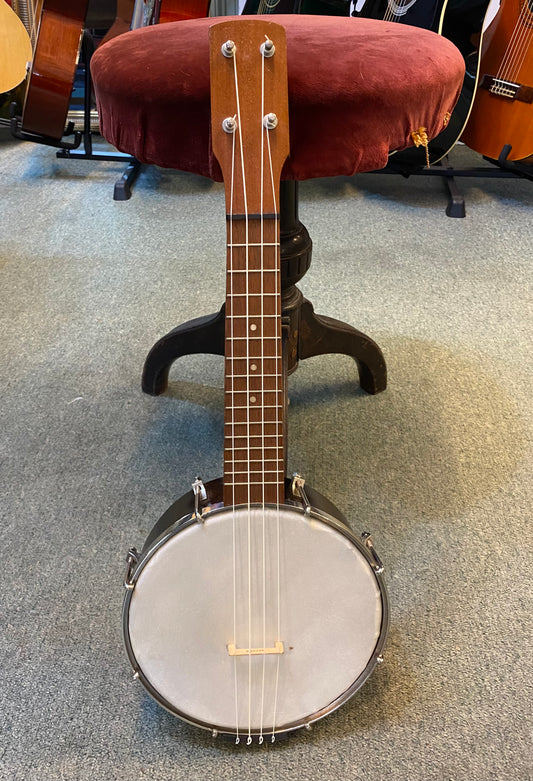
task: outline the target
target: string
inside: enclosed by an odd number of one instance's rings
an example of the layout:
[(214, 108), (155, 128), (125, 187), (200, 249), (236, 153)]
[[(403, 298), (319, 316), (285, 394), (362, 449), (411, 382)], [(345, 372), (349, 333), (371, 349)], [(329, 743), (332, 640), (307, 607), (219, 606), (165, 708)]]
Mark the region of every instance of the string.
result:
[[(276, 450), (276, 467), (278, 478), (276, 482), (276, 529), (277, 551), (277, 640), (281, 640), (281, 579), (280, 556), (280, 491), (281, 483), (279, 477), (279, 429), (282, 422), (280, 412), (279, 397), (279, 391), (281, 376), (279, 367), (281, 356), (278, 352), (279, 345), (281, 340), (281, 322), (278, 310), (280, 303), (280, 293), (278, 287), (278, 280), (280, 273), (280, 253), (279, 236), (276, 235), (275, 250), (275, 290), (276, 312), (278, 316), (276, 320), (277, 339), (275, 341), (276, 389), (275, 424), (277, 445)], [(279, 684), (280, 654), (276, 656), (276, 670), (272, 725), (272, 742), (275, 742), (275, 732), (277, 713), (277, 704)], [(273, 171), (269, 130), (266, 128), (266, 135), (274, 214), (278, 213), (275, 185)], [(276, 234), (279, 229), (276, 221)]]
[[(248, 731), (247, 744), (250, 745), (252, 741), (251, 733), (252, 691), (252, 603), (252, 577), (251, 554), (251, 491), (250, 450), (250, 376), (249, 372), (250, 358), (249, 332), (247, 327), (246, 332), (246, 354), (247, 358), (246, 387), (247, 460), (247, 543), (248, 565)], [(249, 230), (248, 207), (241, 118), (238, 80), (237, 59), (236, 51), (233, 56), (237, 117), (237, 128), (239, 135), (239, 146), (242, 176), (243, 197), (245, 221), (245, 278), (246, 322), (248, 322), (249, 312)], [(235, 455), (233, 451), (234, 466), (233, 471), (233, 480), (235, 486)]]
[(268, 14), (272, 13), (277, 6), (281, 0), (261, 0), (259, 4), (257, 14)]
[[(229, 263), (230, 277), (229, 282), (231, 307), (230, 328), (231, 359), (230, 363), (231, 385), (231, 404), (232, 412), (231, 417), (232, 467), (234, 473), (235, 467), (235, 366), (233, 351), (234, 347), (234, 324), (233, 309), (234, 305), (233, 286), (234, 279), (233, 270), (233, 206), (235, 171), (235, 141), (236, 133), (232, 132), (232, 157), (231, 168), (229, 236), (230, 249), (229, 254)], [(232, 517), (233, 569), (233, 608), (234, 642), (237, 646), (237, 589), (236, 566), (236, 514), (233, 510)], [(234, 674), (236, 739), (235, 743), (240, 744), (239, 726), (237, 657), (234, 656)], [(232, 486), (232, 506), (235, 507), (236, 500), (235, 475), (233, 475)]]
[(496, 75), (496, 79), (501, 80), (517, 82), (519, 71), (522, 66), (531, 42), (532, 32), (531, 28), (526, 19), (527, 15), (532, 16), (528, 3), (523, 2), (514, 28), (500, 66)]
[(393, 21), (398, 20), (405, 15), (410, 8), (415, 4), (416, 0), (408, 0), (404, 3), (400, 2), (395, 2), (395, 0), (389, 0), (385, 14), (383, 18), (384, 21)]
[[(268, 137), (268, 132), (263, 126), (263, 118), (265, 114), (265, 95), (264, 91), (265, 69), (265, 58), (262, 54), (261, 85), (261, 111), (259, 119), (261, 126), (261, 146), (260, 177), (261, 188), (260, 197), (260, 281), (261, 333), (261, 352), (262, 362), (261, 385), (261, 399), (263, 411), (261, 418), (261, 443), (262, 485), (262, 504), (263, 508), (262, 521), (262, 548), (263, 598), (263, 648), (266, 648), (266, 560), (265, 529), (266, 525), (265, 488), (265, 395), (264, 334), (264, 195), (264, 135), (266, 130)], [(266, 658), (263, 653), (261, 700), (261, 713), (259, 743), (263, 744), (263, 726)]]

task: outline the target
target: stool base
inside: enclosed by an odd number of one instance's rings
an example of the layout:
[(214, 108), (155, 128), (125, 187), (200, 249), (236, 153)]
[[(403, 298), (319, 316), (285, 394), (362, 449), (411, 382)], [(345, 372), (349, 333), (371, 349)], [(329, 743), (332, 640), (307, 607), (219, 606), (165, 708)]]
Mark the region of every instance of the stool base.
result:
[[(280, 197), (281, 255), (281, 304), (287, 360), (287, 372), (291, 373), (297, 368), (299, 360), (327, 353), (337, 353), (351, 356), (357, 364), (361, 388), (371, 395), (385, 390), (387, 382), (386, 364), (379, 346), (369, 337), (346, 323), (315, 313), (312, 305), (294, 284), (304, 276), (311, 263), (312, 242), (306, 229), (298, 219), (297, 181), (283, 181), (281, 185)], [(176, 327), (156, 342), (146, 358), (142, 379), (142, 390), (151, 395), (161, 395), (167, 387), (170, 367), (176, 359), (185, 355), (202, 353), (224, 355), (225, 329), (225, 310), (224, 305), (218, 313), (196, 318)]]

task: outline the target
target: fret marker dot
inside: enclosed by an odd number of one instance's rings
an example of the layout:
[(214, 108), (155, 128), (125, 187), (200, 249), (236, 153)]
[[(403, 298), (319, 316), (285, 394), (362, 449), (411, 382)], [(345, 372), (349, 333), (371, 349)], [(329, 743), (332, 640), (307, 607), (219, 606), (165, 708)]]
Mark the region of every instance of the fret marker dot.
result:
[(250, 326), (250, 330), (253, 331), (257, 330), (257, 325), (254, 323), (253, 322)]
[(255, 401), (256, 403), (256, 398), (255, 396), (251, 396), (250, 398), (250, 402), (254, 403)]
[(251, 364), (251, 367), (250, 367), (252, 371), (256, 371), (257, 369), (257, 365), (255, 364)]

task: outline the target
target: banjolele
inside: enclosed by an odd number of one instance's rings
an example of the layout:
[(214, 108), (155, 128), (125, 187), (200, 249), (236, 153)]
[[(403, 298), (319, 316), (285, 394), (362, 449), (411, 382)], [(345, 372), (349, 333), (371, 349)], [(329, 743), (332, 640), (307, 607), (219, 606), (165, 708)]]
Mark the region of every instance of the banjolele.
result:
[(503, 0), (495, 13), (490, 6), (486, 16), (486, 26), (480, 51), (479, 83), (471, 113), (463, 135), (464, 142), (478, 153), (497, 160), (506, 145), (512, 146), (506, 158), (512, 161), (525, 159), (533, 155), (533, 0)]
[(285, 478), (285, 404), (283, 347), (280, 303), (279, 178), (288, 150), (288, 110), (285, 30), (264, 18), (221, 22), (210, 27), (212, 146), (222, 169), (226, 192), (227, 238), (225, 362), (224, 478), (205, 484), (197, 477), (192, 491), (172, 505), (153, 528), (140, 554), (134, 548), (129, 552), (123, 618), (124, 641), (135, 675), (157, 702), (182, 719), (217, 734), (232, 736), (236, 743), (274, 741), (276, 736), (308, 725), (339, 707), (362, 685), (380, 660), (388, 624), (387, 598), (381, 575), (382, 567), (367, 534), (360, 538), (351, 532), (337, 509), (297, 477)]
[(0, 94), (7, 92), (15, 88), (26, 78), (27, 66), (31, 60), (32, 52), (31, 42), (27, 30), (13, 9), (2, 0), (0, 4)]

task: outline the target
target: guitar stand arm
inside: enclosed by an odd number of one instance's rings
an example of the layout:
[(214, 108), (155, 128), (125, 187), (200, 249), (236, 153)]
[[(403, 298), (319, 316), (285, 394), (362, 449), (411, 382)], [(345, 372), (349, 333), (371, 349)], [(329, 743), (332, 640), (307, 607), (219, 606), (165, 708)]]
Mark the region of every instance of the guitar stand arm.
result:
[(511, 161), (507, 159), (512, 147), (509, 143), (503, 146), (503, 147), (497, 160), (485, 156), (484, 159), (504, 170), (509, 171), (519, 177), (533, 181), (533, 166), (530, 164), (525, 164), (519, 161)]
[(15, 115), (16, 103), (12, 103), (10, 107), (10, 131), (12, 136), (18, 139), (31, 142), (38, 143), (65, 150), (72, 150), (76, 149), (80, 146), (82, 138), (81, 132), (77, 131), (74, 132), (74, 124), (70, 122), (65, 133), (68, 135), (74, 134), (74, 140), (71, 142), (53, 138), (39, 134), (32, 133), (22, 130), (21, 125), (21, 118)]

